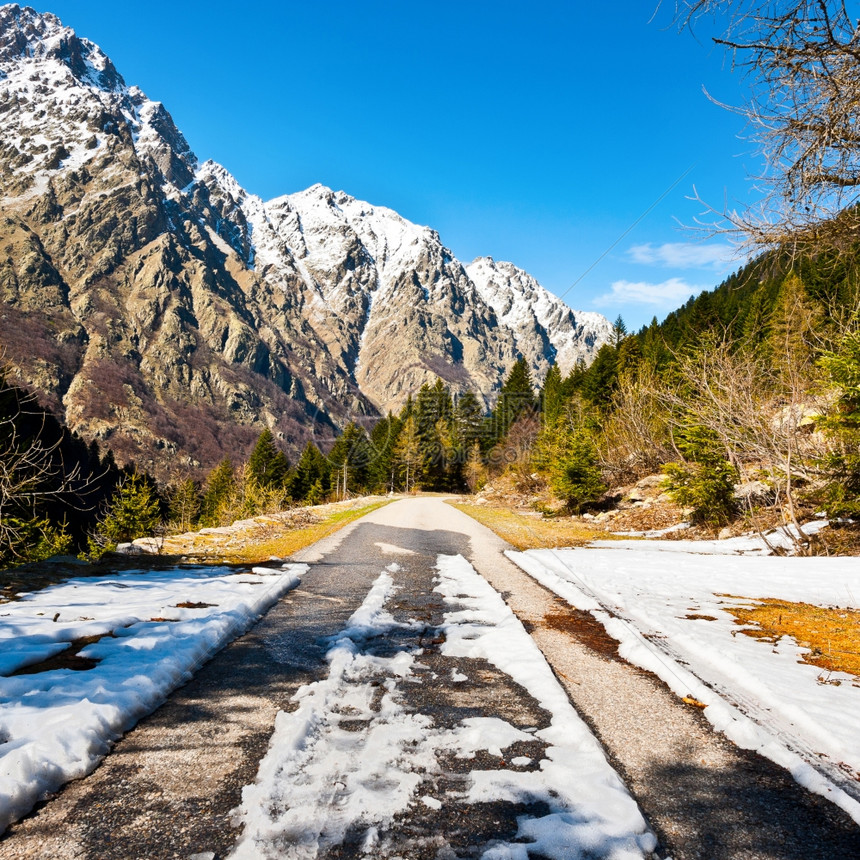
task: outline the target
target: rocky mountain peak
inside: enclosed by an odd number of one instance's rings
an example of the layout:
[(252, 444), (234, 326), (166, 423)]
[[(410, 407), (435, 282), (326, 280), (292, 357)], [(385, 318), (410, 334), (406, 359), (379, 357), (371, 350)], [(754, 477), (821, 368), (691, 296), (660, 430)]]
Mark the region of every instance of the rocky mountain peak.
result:
[(8, 4), (0, 7), (0, 64), (23, 58), (54, 59), (63, 63), (77, 80), (88, 85), (111, 91), (124, 87), (124, 82), (112, 63), (97, 45), (86, 39), (78, 37), (72, 29), (64, 26), (54, 14), (37, 12), (31, 7)]
[(28, 7), (7, 5), (0, 7), (0, 95), (4, 109), (4, 123), (0, 133), (0, 141), (14, 156), (10, 173), (0, 184), (0, 193), (27, 193), (47, 187), (57, 171), (74, 170), (99, 160), (119, 142), (131, 143), (140, 159), (152, 162), (160, 173), (162, 182), (179, 189), (192, 182), (198, 161), (162, 103), (150, 100), (136, 87), (127, 87), (108, 57), (97, 45), (78, 36), (51, 14), (41, 14)]
[(484, 301), (496, 310), (501, 322), (517, 334), (522, 353), (529, 361), (538, 378), (542, 378), (551, 363), (557, 363), (562, 373), (566, 375), (579, 360), (589, 362), (600, 345), (608, 340), (611, 334), (611, 323), (599, 313), (572, 310), (560, 299), (548, 291), (532, 276), (512, 263), (495, 260), (488, 256), (477, 258), (465, 268)]

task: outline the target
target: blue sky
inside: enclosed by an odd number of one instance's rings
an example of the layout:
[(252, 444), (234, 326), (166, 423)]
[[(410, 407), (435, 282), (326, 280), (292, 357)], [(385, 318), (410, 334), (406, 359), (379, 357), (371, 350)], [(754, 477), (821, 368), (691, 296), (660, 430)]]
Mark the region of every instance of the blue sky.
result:
[(631, 329), (663, 315), (700, 289), (714, 286), (737, 265), (722, 240), (704, 242), (677, 224), (691, 224), (703, 208), (689, 199), (695, 187), (705, 200), (742, 206), (756, 197), (748, 176), (759, 168), (740, 118), (708, 101), (702, 87), (724, 102), (738, 103), (744, 87), (702, 29), (698, 39), (671, 26), (672, 0), (631, 0), (609, 3), (485, 0), (278, 2), (103, 2), (99, 0), (49, 0), (35, 4), (102, 46), (127, 80), (167, 106), (198, 156), (222, 162), (249, 191), (270, 198), (321, 182), (433, 227), (463, 263), (481, 254), (516, 263), (576, 308), (623, 316)]

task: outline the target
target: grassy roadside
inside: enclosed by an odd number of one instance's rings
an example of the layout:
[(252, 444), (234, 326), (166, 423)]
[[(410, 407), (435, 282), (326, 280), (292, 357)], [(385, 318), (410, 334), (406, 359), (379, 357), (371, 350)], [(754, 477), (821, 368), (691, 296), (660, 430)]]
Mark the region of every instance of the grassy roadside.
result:
[(613, 535), (601, 529), (589, 526), (582, 522), (568, 519), (546, 519), (516, 512), (508, 508), (449, 502), (454, 507), (471, 517), (520, 550), (543, 548), (554, 548), (582, 546), (596, 539), (615, 539)]
[(231, 552), (226, 558), (231, 563), (252, 563), (265, 561), (273, 557), (286, 558), (337, 531), (352, 522), (390, 503), (391, 500), (382, 500), (356, 508), (333, 512), (321, 521), (289, 530), (279, 534), (261, 537), (247, 544), (239, 550)]
[(182, 564), (226, 564), (245, 565), (265, 562), (274, 557), (285, 558), (346, 526), (357, 519), (393, 501), (378, 498), (363, 504), (359, 502), (353, 507), (343, 507), (343, 503), (322, 506), (311, 514), (306, 508), (301, 519), (295, 518), (296, 509), (279, 515), (263, 516), (247, 522), (248, 528), (205, 534), (199, 532), (165, 538), (159, 552), (141, 555), (108, 554), (96, 563), (87, 563), (72, 559), (34, 563), (0, 571), (0, 604), (16, 599), (17, 594), (37, 591), (73, 577), (91, 577), (108, 576), (124, 570), (163, 569)]

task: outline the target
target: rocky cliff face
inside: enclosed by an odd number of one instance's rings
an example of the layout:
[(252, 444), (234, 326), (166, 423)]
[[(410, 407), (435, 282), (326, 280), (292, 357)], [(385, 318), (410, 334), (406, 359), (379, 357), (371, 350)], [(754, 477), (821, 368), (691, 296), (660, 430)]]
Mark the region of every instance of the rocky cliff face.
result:
[(198, 161), (165, 108), (126, 83), (103, 52), (52, 17), (15, 5), (0, 6), (0, 344), (13, 371), (83, 435), (101, 440), (120, 456), (163, 471), (165, 463), (209, 466), (225, 453), (241, 457), (263, 425), (271, 426), (292, 449), (313, 433), (324, 439), (350, 415), (395, 409), (420, 384), (441, 375), (454, 389), (475, 388), (489, 404), (506, 371), (522, 351), (539, 379), (551, 360), (592, 354), (602, 338), (600, 324), (568, 309), (513, 266), (482, 260), (465, 269), (431, 230), (322, 186), (267, 202), (246, 192), (223, 167)]
[(177, 464), (211, 463), (223, 454), (242, 454), (264, 424), (277, 429), (285, 443), (295, 448), (312, 432), (332, 436), (332, 422), (344, 419), (349, 410), (374, 411), (348, 374), (340, 373), (287, 291), (272, 289), (212, 227), (217, 218), (204, 190), (195, 186), (196, 159), (165, 109), (126, 84), (98, 48), (61, 25), (55, 17), (7, 5), (0, 8), (0, 335), (6, 360), (76, 431), (110, 445), (121, 458), (157, 465), (174, 452)]

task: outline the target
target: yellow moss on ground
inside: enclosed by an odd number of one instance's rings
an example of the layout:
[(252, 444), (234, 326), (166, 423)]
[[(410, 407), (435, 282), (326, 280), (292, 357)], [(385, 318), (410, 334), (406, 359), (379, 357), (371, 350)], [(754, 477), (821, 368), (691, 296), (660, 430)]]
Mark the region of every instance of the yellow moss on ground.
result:
[(616, 537), (600, 529), (570, 518), (558, 518), (546, 519), (517, 512), (510, 509), (450, 502), (453, 506), (474, 519), (520, 550), (540, 548), (553, 548), (581, 546), (596, 539), (613, 539)]
[(746, 635), (774, 642), (784, 635), (790, 636), (802, 647), (810, 649), (803, 657), (804, 661), (825, 670), (850, 673), (860, 677), (860, 610), (852, 609), (826, 608), (803, 603), (797, 603), (767, 598), (748, 606), (734, 607), (724, 607), (742, 624), (755, 626), (741, 631)]

